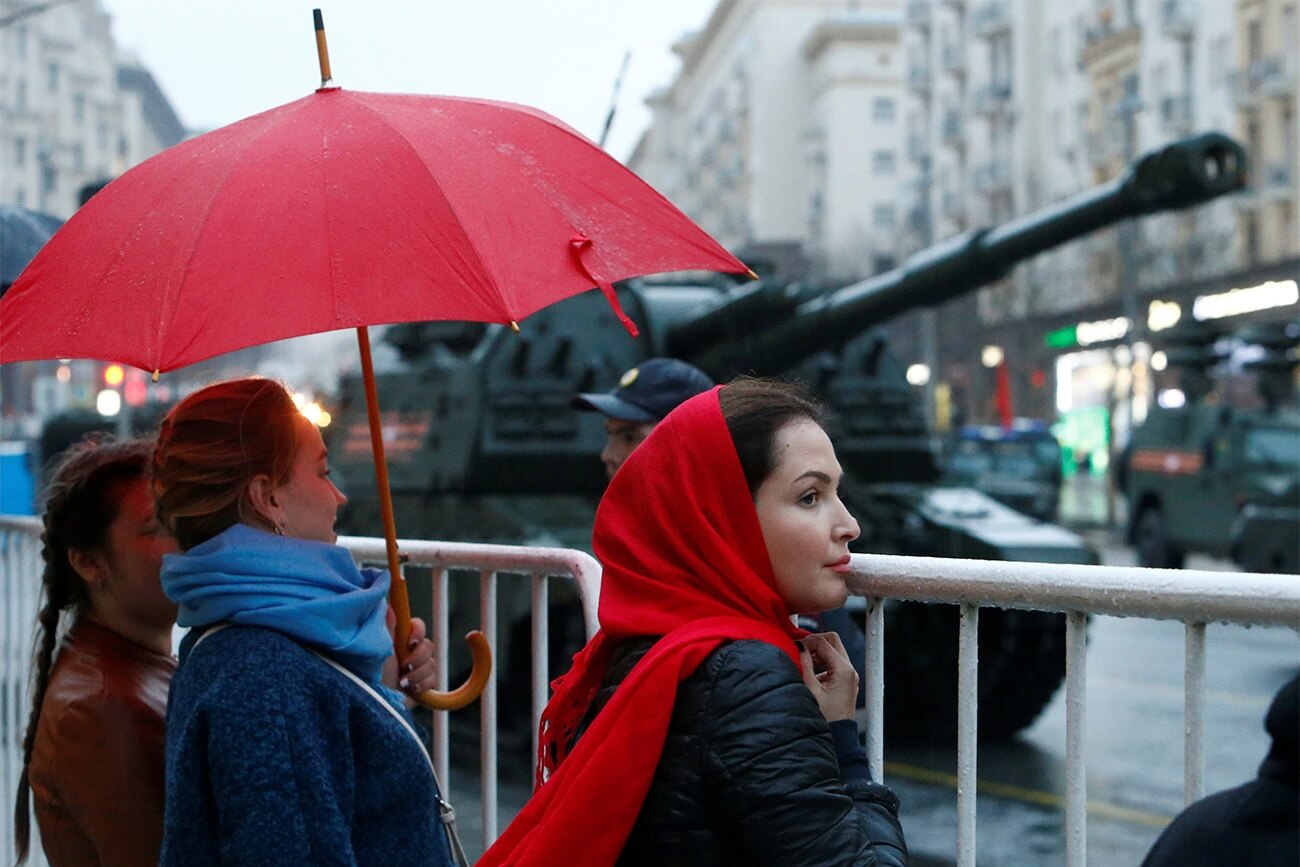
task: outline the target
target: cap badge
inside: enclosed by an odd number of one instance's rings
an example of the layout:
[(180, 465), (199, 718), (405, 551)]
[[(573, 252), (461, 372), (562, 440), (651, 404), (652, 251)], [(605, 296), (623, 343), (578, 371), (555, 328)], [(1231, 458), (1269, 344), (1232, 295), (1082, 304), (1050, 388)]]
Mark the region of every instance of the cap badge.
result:
[(639, 375), (639, 368), (634, 367), (623, 374), (620, 380), (620, 387), (625, 388), (630, 387), (637, 379)]

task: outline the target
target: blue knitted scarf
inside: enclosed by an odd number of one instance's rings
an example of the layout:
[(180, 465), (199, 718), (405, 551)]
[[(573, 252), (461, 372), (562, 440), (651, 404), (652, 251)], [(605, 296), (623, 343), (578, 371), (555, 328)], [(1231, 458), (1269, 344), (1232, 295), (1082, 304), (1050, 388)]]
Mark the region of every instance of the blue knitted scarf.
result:
[(162, 590), (179, 606), (178, 622), (181, 627), (203, 627), (221, 622), (272, 629), (325, 653), (370, 683), (379, 683), (382, 665), (393, 649), (385, 623), (389, 574), (384, 570), (357, 568), (348, 550), (336, 545), (276, 536), (238, 523), (213, 538), (181, 554), (165, 555), (162, 571)]

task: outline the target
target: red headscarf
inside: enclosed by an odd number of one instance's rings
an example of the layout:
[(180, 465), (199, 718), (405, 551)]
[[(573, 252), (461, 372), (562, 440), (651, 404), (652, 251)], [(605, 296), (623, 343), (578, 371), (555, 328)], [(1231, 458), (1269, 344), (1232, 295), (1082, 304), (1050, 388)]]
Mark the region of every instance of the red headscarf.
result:
[[(614, 865), (639, 813), (661, 755), (680, 682), (690, 676), (713, 650), (730, 640), (758, 639), (782, 648), (797, 668), (800, 664), (795, 639), (807, 634), (792, 624), (785, 604), (775, 589), (770, 561), (744, 474), (724, 420), (716, 388), (684, 403), (663, 421), (614, 476), (597, 512), (593, 544), (603, 569), (599, 614), (602, 629), (576, 657), (571, 671), (554, 683), (555, 692), (542, 717), (538, 778), (545, 781), (512, 824), (477, 864), (481, 865)], [(613, 647), (632, 636), (663, 636), (618, 688), (570, 754), (565, 751), (601, 682)]]

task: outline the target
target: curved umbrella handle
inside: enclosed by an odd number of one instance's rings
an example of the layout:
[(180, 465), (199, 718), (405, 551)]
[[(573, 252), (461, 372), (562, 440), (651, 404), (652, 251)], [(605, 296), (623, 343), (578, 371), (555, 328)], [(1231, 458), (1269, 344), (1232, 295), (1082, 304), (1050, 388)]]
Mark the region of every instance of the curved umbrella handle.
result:
[[(375, 459), (377, 489), (379, 494), (390, 578), (388, 598), (395, 616), (394, 641), (398, 659), (404, 658), (411, 631), (411, 615), (405, 579), (401, 570), (388, 474), (385, 460), (378, 404), (367, 327), (361, 325), (357, 330), (373, 455)], [(471, 675), (463, 685), (449, 692), (427, 690), (415, 698), (421, 705), (436, 710), (457, 710), (473, 702), (483, 692), (491, 673), (491, 650), (485, 636), (477, 630), (467, 634), (473, 659)]]
[(470, 675), (462, 685), (450, 691), (427, 690), (414, 698), (420, 705), (433, 710), (450, 711), (462, 709), (477, 699), (486, 686), (492, 667), (492, 654), (487, 640), (481, 631), (474, 630), (466, 634), (465, 638), (470, 647), (473, 663)]

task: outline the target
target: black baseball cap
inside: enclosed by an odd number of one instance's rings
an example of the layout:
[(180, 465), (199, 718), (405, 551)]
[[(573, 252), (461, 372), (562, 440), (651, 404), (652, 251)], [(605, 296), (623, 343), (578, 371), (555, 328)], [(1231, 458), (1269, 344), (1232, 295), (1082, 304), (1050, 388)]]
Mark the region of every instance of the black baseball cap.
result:
[(670, 358), (653, 358), (625, 372), (620, 378), (619, 385), (607, 393), (581, 394), (571, 399), (571, 405), (577, 409), (599, 412), (613, 419), (643, 423), (657, 423), (683, 402), (713, 387), (711, 379), (699, 369), (685, 362)]

